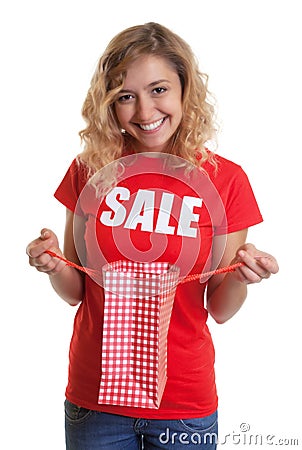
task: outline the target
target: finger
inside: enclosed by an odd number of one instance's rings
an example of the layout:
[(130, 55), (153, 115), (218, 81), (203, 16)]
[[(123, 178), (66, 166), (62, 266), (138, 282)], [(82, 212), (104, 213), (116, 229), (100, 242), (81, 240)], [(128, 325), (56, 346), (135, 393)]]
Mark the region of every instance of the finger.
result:
[(29, 244), (27, 245), (26, 250), (26, 254), (30, 257), (32, 257), (31, 252), (32, 248), (36, 246), (39, 243), (40, 239), (39, 237), (38, 239), (36, 239)]
[(30, 257), (29, 260), (29, 264), (32, 266), (39, 267), (48, 266), (52, 259), (52, 258), (49, 254), (45, 253), (42, 253), (42, 254), (36, 257)]
[(258, 264), (262, 265), (263, 268), (272, 274), (276, 274), (279, 270), (279, 267), (277, 262), (275, 258), (270, 255), (266, 256), (256, 256), (255, 259), (257, 260)]
[(49, 275), (51, 275), (59, 272), (66, 266), (60, 262), (62, 261), (58, 262), (53, 259), (46, 265), (36, 266), (36, 269), (40, 272), (46, 273)]
[(41, 249), (40, 254), (44, 252), (45, 250), (45, 246), (39, 247), (40, 244), (50, 238), (49, 242), (51, 243), (55, 243), (56, 241), (56, 237), (54, 233), (50, 230), (46, 228), (43, 228), (40, 233), (40, 236), (36, 239), (29, 243), (26, 248), (26, 254), (30, 257), (36, 257), (37, 255), (37, 251), (38, 253), (40, 248)]
[(262, 264), (259, 264), (259, 259), (257, 259), (253, 256), (252, 256), (247, 252), (243, 250), (242, 249), (239, 253), (240, 258), (241, 258), (245, 265), (241, 268), (242, 273), (249, 279), (251, 279), (254, 283), (260, 281), (264, 278), (269, 278), (271, 274), (271, 272), (269, 271), (267, 266), (263, 266)]
[(42, 255), (45, 251), (46, 250), (53, 246), (54, 242), (53, 242), (52, 238), (48, 238), (44, 239), (38, 238), (30, 244), (27, 248), (27, 255), (31, 258), (36, 258)]
[[(49, 275), (54, 274), (59, 272), (66, 266), (65, 262), (55, 257), (53, 257), (46, 253), (45, 253), (38, 258), (32, 259), (33, 260), (29, 263), (32, 265), (40, 272), (43, 272), (49, 274)], [(58, 249), (55, 250), (58, 252)]]
[(45, 240), (52, 237), (53, 234), (54, 236), (54, 233), (50, 230), (46, 228), (43, 228), (41, 231), (41, 239), (44, 240)]
[(245, 265), (238, 268), (237, 271), (240, 275), (240, 280), (247, 284), (252, 283), (259, 283), (262, 279), (263, 278), (252, 269), (245, 264)]

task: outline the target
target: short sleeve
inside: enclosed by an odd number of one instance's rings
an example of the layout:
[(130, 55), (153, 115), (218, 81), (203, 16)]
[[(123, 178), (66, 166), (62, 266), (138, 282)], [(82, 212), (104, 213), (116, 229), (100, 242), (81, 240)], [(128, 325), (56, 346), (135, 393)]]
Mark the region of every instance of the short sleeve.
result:
[(212, 180), (216, 186), (224, 205), (227, 224), (227, 228), (224, 227), (216, 230), (217, 234), (231, 233), (244, 229), (262, 222), (263, 218), (247, 175), (243, 169), (238, 165), (221, 157), (218, 173)]
[[(79, 196), (87, 181), (87, 171), (85, 167), (76, 159), (74, 159), (71, 164), (66, 173), (60, 184), (54, 193), (54, 197), (59, 201), (65, 206), (73, 212), (75, 212), (77, 203)], [(77, 213), (79, 213), (78, 208), (77, 209)]]

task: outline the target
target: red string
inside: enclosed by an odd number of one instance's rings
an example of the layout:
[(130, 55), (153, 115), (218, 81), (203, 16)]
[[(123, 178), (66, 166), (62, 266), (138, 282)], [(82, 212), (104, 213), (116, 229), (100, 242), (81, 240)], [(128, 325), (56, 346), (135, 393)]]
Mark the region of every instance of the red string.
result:
[[(209, 277), (215, 275), (224, 273), (233, 272), (239, 267), (243, 266), (244, 264), (243, 262), (239, 262), (234, 264), (207, 272), (203, 273), (193, 274), (187, 276), (180, 279), (179, 284), (182, 284), (188, 282), (197, 280), (201, 278)], [(98, 271), (84, 267), (72, 262), (50, 250), (46, 250), (45, 253), (49, 254), (50, 256), (55, 257), (65, 262), (67, 266), (73, 267), (77, 269), (90, 275), (98, 275), (99, 273)]]
[(185, 277), (179, 281), (180, 284), (188, 282), (197, 280), (201, 278), (209, 277), (215, 275), (224, 273), (233, 272), (239, 267), (243, 266), (244, 264), (243, 262), (239, 262), (225, 267), (220, 268), (207, 272), (196, 274), (192, 274)]
[(81, 266), (65, 258), (50, 250), (46, 250), (45, 253), (49, 254), (51, 256), (61, 260), (62, 261), (66, 263), (66, 265), (77, 269), (89, 275), (98, 275), (99, 273), (98, 271)]

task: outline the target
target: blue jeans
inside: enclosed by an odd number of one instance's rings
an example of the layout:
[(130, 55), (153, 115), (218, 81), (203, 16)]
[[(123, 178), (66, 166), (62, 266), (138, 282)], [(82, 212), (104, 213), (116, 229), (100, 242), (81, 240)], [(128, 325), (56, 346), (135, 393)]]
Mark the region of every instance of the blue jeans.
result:
[(65, 400), (65, 415), (66, 449), (71, 450), (153, 450), (157, 449), (176, 450), (192, 449), (215, 450), (218, 437), (217, 412), (207, 417), (190, 419), (176, 420), (140, 419), (94, 411), (79, 407)]

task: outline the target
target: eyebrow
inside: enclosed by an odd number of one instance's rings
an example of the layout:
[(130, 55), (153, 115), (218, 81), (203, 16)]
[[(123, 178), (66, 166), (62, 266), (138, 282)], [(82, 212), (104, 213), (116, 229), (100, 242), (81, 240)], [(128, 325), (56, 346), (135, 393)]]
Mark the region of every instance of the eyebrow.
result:
[[(153, 82), (152, 82), (145, 87), (144, 89), (146, 89), (157, 85), (163, 83), (163, 82), (168, 83), (170, 84), (171, 82), (169, 80), (165, 79), (159, 79), (161, 80), (157, 80)], [(119, 92), (121, 93), (126, 93), (128, 92), (133, 93), (135, 92), (130, 89), (124, 89)]]

